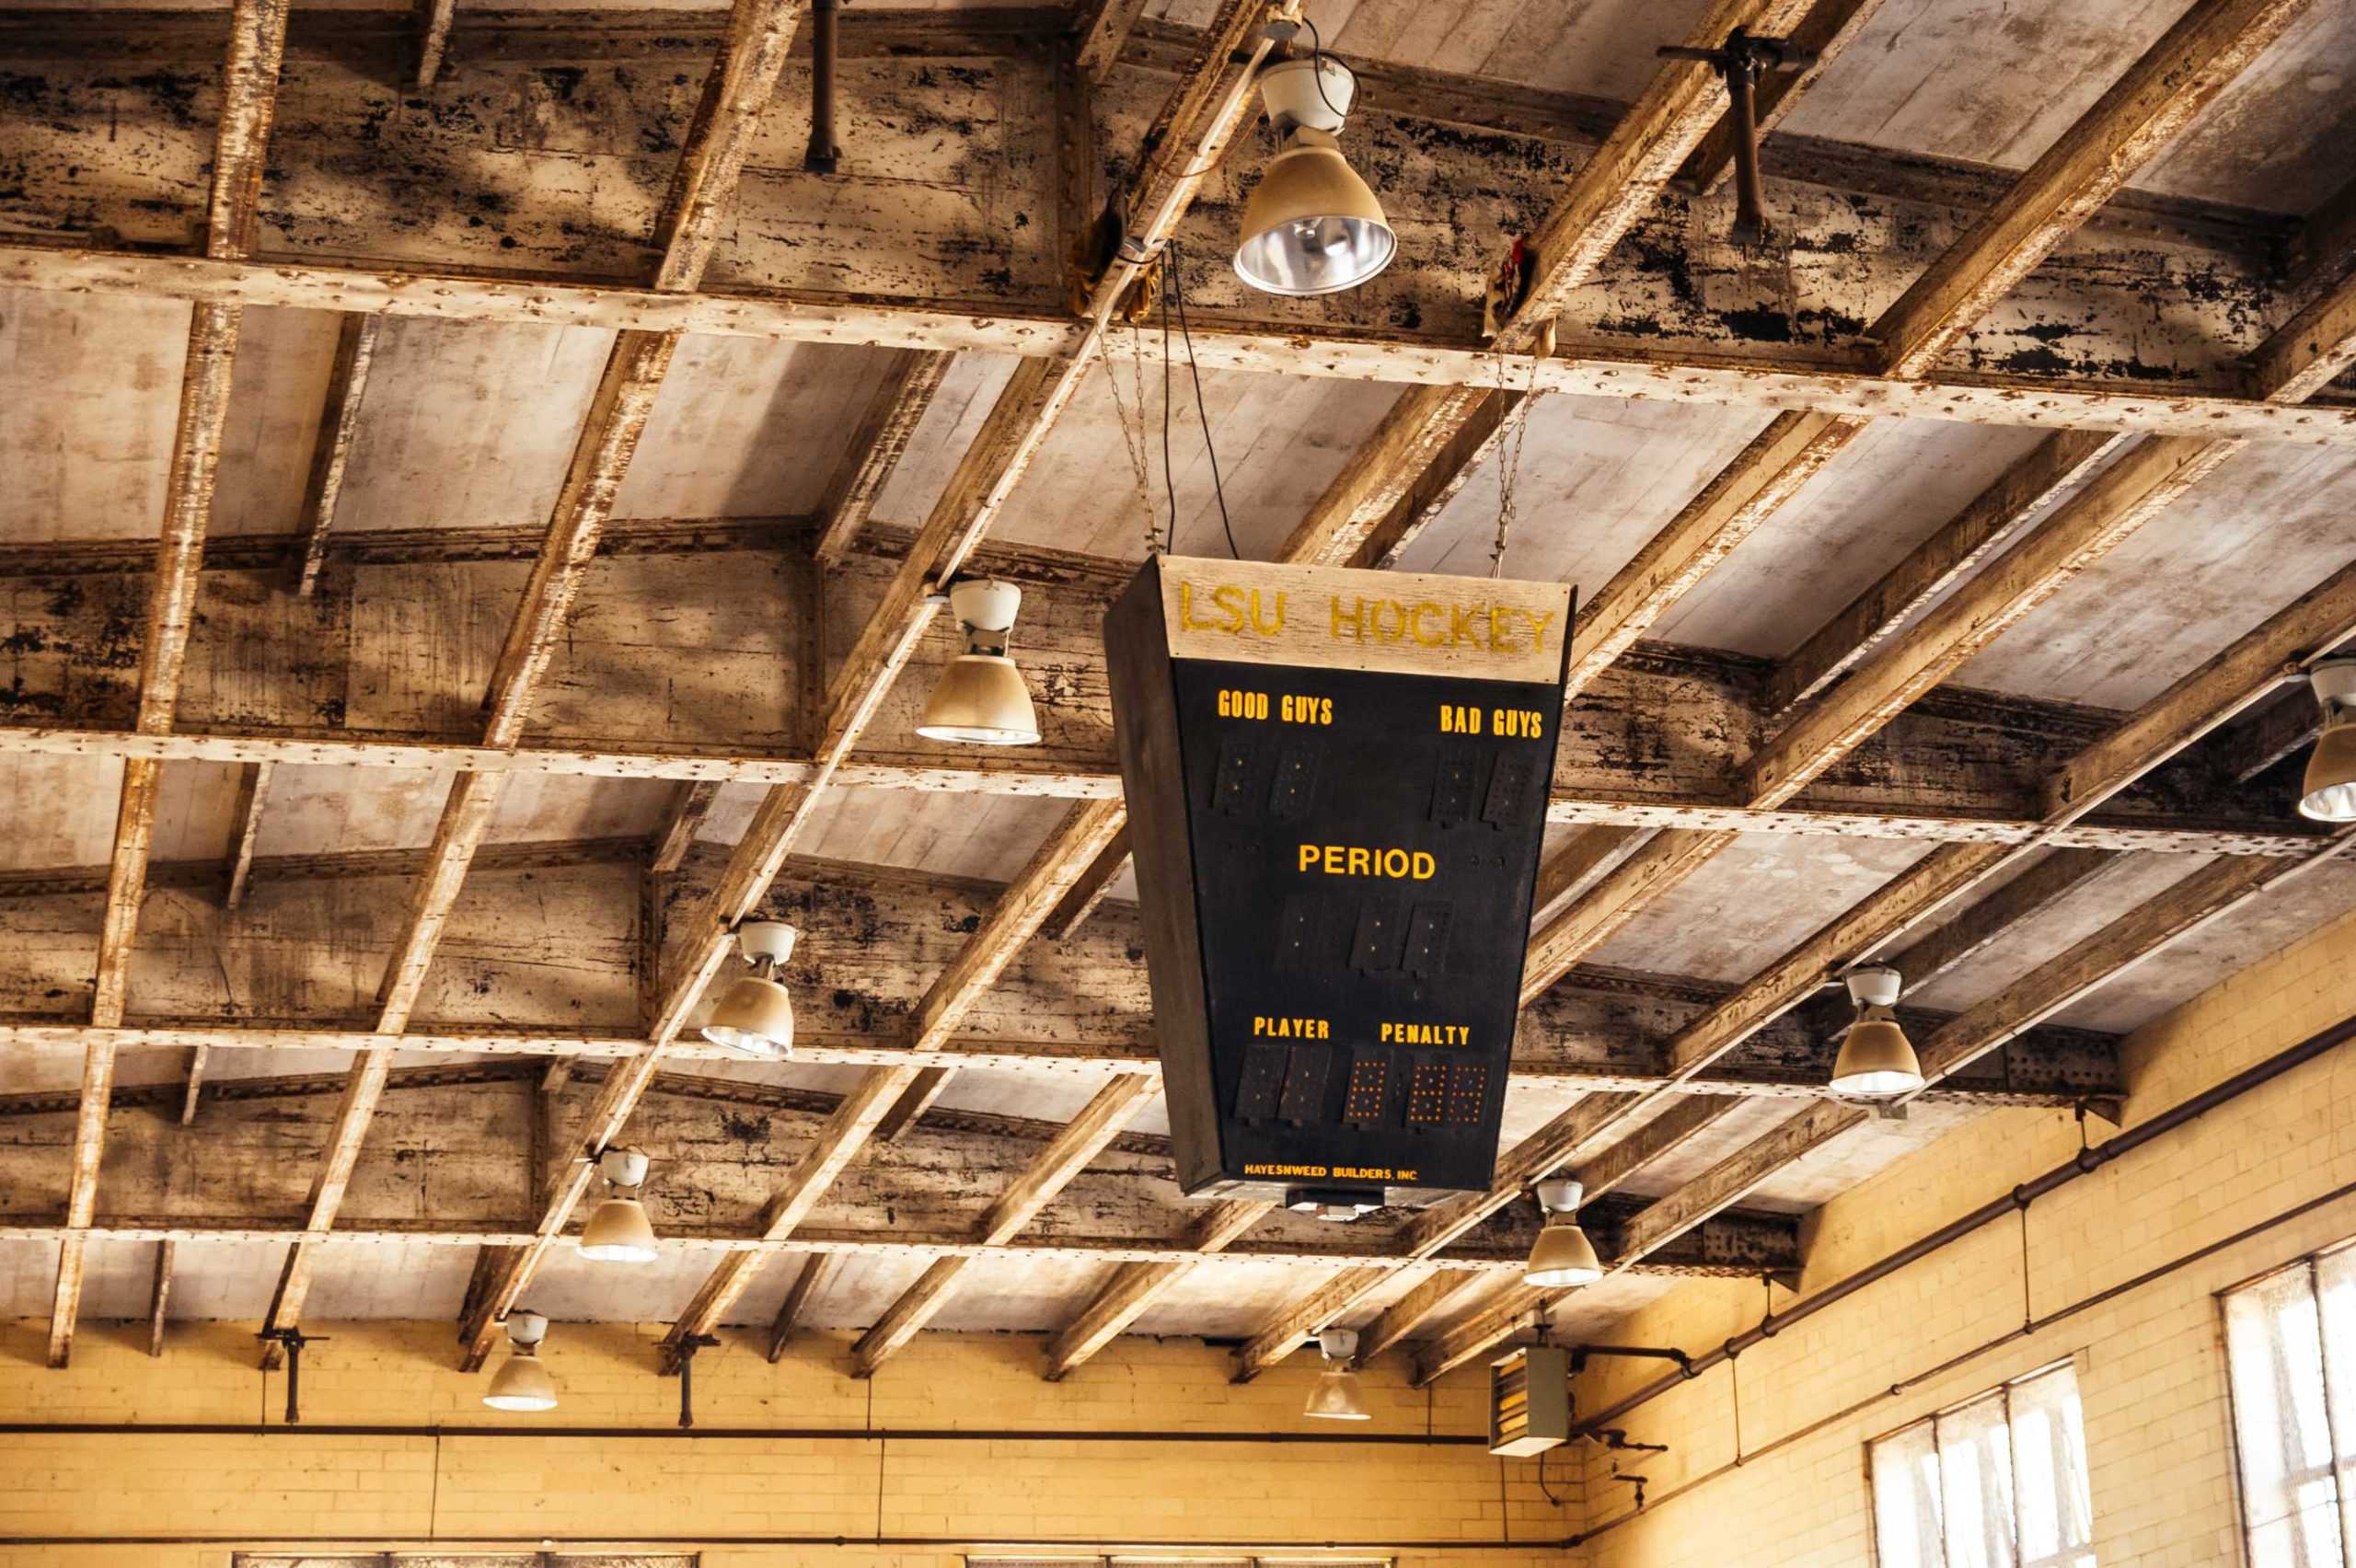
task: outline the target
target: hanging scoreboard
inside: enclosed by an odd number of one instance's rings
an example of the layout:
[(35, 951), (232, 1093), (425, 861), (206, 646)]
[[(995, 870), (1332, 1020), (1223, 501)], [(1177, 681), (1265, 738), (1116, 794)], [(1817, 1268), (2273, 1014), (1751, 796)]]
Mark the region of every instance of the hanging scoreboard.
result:
[(1108, 613), (1105, 631), (1119, 755), (1142, 909), (1156, 1027), (1181, 1185), (1187, 1193), (1380, 1202), (1386, 1188), (1485, 1188), (1493, 1173), (1562, 704), (1573, 595), (1564, 585), (1163, 557), (1148, 562)]

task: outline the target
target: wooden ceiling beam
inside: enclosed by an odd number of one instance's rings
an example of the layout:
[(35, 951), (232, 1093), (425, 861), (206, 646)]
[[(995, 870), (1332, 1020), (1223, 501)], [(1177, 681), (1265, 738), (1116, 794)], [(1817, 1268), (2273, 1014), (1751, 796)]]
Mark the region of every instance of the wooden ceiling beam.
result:
[[(561, 1025), (491, 1028), (425, 1027), (397, 1036), (352, 1027), (267, 1020), (220, 1022), (133, 1019), (114, 1029), (44, 1021), (7, 1021), (0, 1016), (0, 1051), (109, 1043), (119, 1049), (164, 1048), (253, 1051), (370, 1050), (527, 1057), (557, 1062), (623, 1060), (648, 1048), (649, 1039), (631, 1033), (579, 1032)], [(1780, 1072), (1738, 1067), (1678, 1078), (1658, 1068), (1621, 1067), (1526, 1055), (1515, 1066), (1512, 1079), (1525, 1085), (1604, 1093), (1668, 1093), (1742, 1100), (1813, 1100), (1831, 1096), (1825, 1086)], [(1943, 1086), (1933, 1096), (1942, 1103), (1989, 1108), (2072, 1105), (2090, 1093), (2116, 1091), (2116, 1078), (2106, 1073), (2093, 1088), (2083, 1081), (2099, 1065), (2100, 1037), (2068, 1032), (2033, 1040), (2022, 1066), (2034, 1066), (2038, 1048), (2050, 1055), (2052, 1070), (2019, 1083), (1968, 1081)], [(1159, 1079), (1159, 1066), (1147, 1045), (1082, 1044), (979, 1036), (953, 1038), (941, 1051), (960, 1068), (1028, 1075), (1111, 1071)], [(897, 1066), (907, 1050), (890, 1039), (813, 1028), (797, 1034), (796, 1058), (815, 1066)], [(711, 1062), (741, 1058), (700, 1043), (670, 1045), (665, 1059)]]
[[(1069, 1183), (1159, 1090), (1151, 1079), (1126, 1076), (1108, 1082), (1055, 1140), (1048, 1144), (1020, 1177), (995, 1199), (976, 1229), (976, 1239), (985, 1247), (1004, 1247), (1032, 1221), (1051, 1197)], [(953, 1297), (970, 1258), (938, 1261), (897, 1299), (853, 1347), (853, 1377), (867, 1378), (912, 1340)]]
[[(1108, 851), (1126, 825), (1126, 806), (1118, 801), (1089, 801), (1074, 807), (994, 905), (984, 923), (918, 1005), (910, 1048), (926, 1052), (939, 1051), (971, 1009), (1079, 883)], [(876, 1136), (893, 1138), (936, 1101), (954, 1073), (951, 1066), (925, 1067), (876, 1128)]]
[[(600, 283), (438, 274), (387, 265), (223, 261), (17, 244), (0, 245), (0, 287), (443, 318), (659, 330), (904, 349), (1049, 356), (1073, 352), (1087, 333), (1068, 317), (1035, 306), (995, 306), (985, 311), (947, 299), (739, 293), (676, 295)], [(1574, 396), (2053, 429), (2079, 428), (2335, 445), (2356, 444), (2356, 408), (2284, 408), (2213, 388), (2089, 387), (2034, 375), (1976, 372), (1901, 379), (1860, 364), (1716, 356), (1664, 344), (1641, 355), (1562, 346), (1549, 355), (1505, 354), (1507, 384)], [(1206, 369), (1437, 386), (1496, 385), (1499, 353), (1484, 345), (1374, 329), (1319, 331), (1308, 326), (1208, 318), (1194, 323), (1192, 362)], [(1145, 329), (1109, 325), (1101, 335), (1106, 352), (1125, 357)]]
[(812, 552), (822, 565), (834, 566), (846, 556), (869, 521), (876, 500), (930, 407), (955, 357), (953, 353), (904, 349), (895, 353), (814, 509), (820, 526)]
[(1096, 911), (1130, 861), (1130, 854), (1126, 824), (1072, 882), (1040, 926), (1040, 935), (1052, 941), (1061, 941), (1076, 934), (1091, 915)]
[(665, 825), (655, 836), (649, 850), (648, 868), (656, 873), (676, 871), (683, 862), (718, 796), (721, 785), (711, 780), (687, 780), (679, 784), (666, 815)]
[[(2058, 775), (2049, 793), (2055, 823), (2066, 822), (2277, 688), (2285, 664), (2333, 647), (2356, 628), (2356, 566), (2350, 566), (2293, 604), (2156, 698)], [(1939, 1029), (1922, 1043), (1926, 1074), (1936, 1078), (2004, 1042), (2008, 1031), (2050, 1016), (2177, 938), (2347, 847), (2338, 837), (2317, 845), (2308, 859), (2226, 859), (2210, 865)], [(2016, 858), (2019, 850), (1959, 845), (1944, 847), (1810, 938), (1683, 1035), (1671, 1052), (1671, 1077), (1703, 1071), (1761, 1023), (1816, 992), (1840, 964), (1869, 954)], [(1865, 1121), (1872, 1113), (1828, 1102), (1800, 1113), (1639, 1216), (1627, 1231), (1624, 1258), (1738, 1200), (1786, 1166)], [(1496, 1344), (1548, 1299), (1542, 1293), (1519, 1287), (1431, 1345), (1418, 1362), (1418, 1378), (1425, 1381)], [(2062, 890), (2065, 870), (2027, 874), (2021, 893), (2008, 888), (1924, 943), (1932, 957), (1978, 945)]]
[[(957, 577), (1105, 343), (1105, 327), (1151, 257), (1164, 248), (1249, 112), (1252, 82), (1270, 49), (1265, 0), (1221, 0), (1201, 49), (1145, 135), (1144, 161), (1116, 206), (1134, 252), (1113, 259), (1085, 294), (1084, 329), (1068, 354), (1022, 360), (982, 425), (831, 685), (811, 785), (772, 788), (713, 902), (719, 912), (753, 904), (775, 870), (933, 619), (935, 587)], [(987, 987), (1127, 817), (1122, 801), (1100, 801), (1075, 810), (918, 1009), (911, 1053), (924, 1058)], [(875, 1068), (842, 1105), (824, 1160), (814, 1160), (769, 1205), (773, 1237), (788, 1235), (838, 1171), (888, 1120), (913, 1121), (946, 1082), (919, 1066)], [(703, 1284), (664, 1343), (675, 1357), (681, 1337), (708, 1332), (757, 1272), (738, 1260), (726, 1260)]]
[[(1496, 1179), (1485, 1193), (1459, 1194), (1421, 1211), (1401, 1234), (1409, 1257), (1432, 1258), (1480, 1223), (1526, 1195), (1531, 1183), (1559, 1170), (1582, 1183), (1584, 1203), (1604, 1198), (1652, 1160), (1663, 1158), (1708, 1128), (1738, 1102), (1696, 1096), (1680, 1103), (1630, 1137), (1609, 1147), (1598, 1147), (1635, 1100), (1633, 1095), (1598, 1094), (1583, 1100), (1501, 1159)], [(1238, 1352), (1236, 1381), (1248, 1380), (1303, 1346), (1319, 1332), (1391, 1280), (1390, 1272), (1344, 1271), (1281, 1308)]]
[[(1044, 1376), (1048, 1381), (1059, 1381), (1125, 1332), (1156, 1301), (1195, 1271), (1196, 1258), (1171, 1262), (1132, 1262), (1120, 1264), (1071, 1321), (1047, 1343)], [(1197, 1222), (1189, 1239), (1189, 1251), (1204, 1255), (1221, 1253), (1276, 1207), (1266, 1200), (1230, 1199), (1215, 1204)]]
[(383, 322), (382, 316), (349, 313), (341, 317), (337, 347), (331, 364), (304, 496), (301, 531), (305, 544), (296, 574), (296, 592), (303, 597), (312, 596), (325, 566), (333, 524)]
[[(1310, 1272), (1367, 1267), (1388, 1273), (1426, 1267), (1469, 1279), (1516, 1273), (1525, 1265), (1528, 1238), (1511, 1243), (1468, 1245), (1432, 1260), (1404, 1258), (1375, 1237), (1361, 1244), (1268, 1242), (1207, 1254), (1165, 1239), (1121, 1234), (1057, 1236), (1055, 1239), (1016, 1239), (1001, 1248), (986, 1248), (967, 1236), (894, 1229), (878, 1216), (874, 1228), (815, 1227), (789, 1239), (767, 1239), (743, 1230), (672, 1228), (660, 1244), (681, 1252), (761, 1258), (824, 1256), (877, 1259), (895, 1262), (993, 1259), (1062, 1266), (1110, 1264), (1211, 1271), (1286, 1266)], [(1661, 1277), (1757, 1278), (1764, 1266), (1789, 1270), (1800, 1261), (1795, 1216), (1735, 1209), (1714, 1237), (1687, 1238), (1630, 1267), (1634, 1273)], [(92, 1240), (185, 1245), (292, 1245), (304, 1238), (300, 1227), (285, 1219), (109, 1213), (88, 1227)], [(495, 1220), (458, 1222), (429, 1218), (351, 1225), (338, 1238), (345, 1246), (525, 1247), (538, 1233)], [(58, 1224), (0, 1220), (0, 1241), (56, 1242), (65, 1229)], [(1763, 1243), (1771, 1256), (1755, 1257)]]
[(2006, 200), (1986, 213), (1885, 312), (1873, 334), (1882, 345), (1887, 371), (1902, 375), (1926, 374), (1969, 328), (2113, 196), (2310, 6), (2314, 0), (2195, 0), (2171, 29), (2030, 167)]
[(417, 63), (414, 80), (418, 91), (428, 92), (434, 86), (446, 59), (456, 7), (456, 0), (414, 0)]
[[(2202, 0), (2026, 174), (2011, 194), (1962, 236), (1868, 330), (1892, 376), (1926, 375), (1948, 347), (2156, 153), (2186, 121), (2269, 43), (2311, 0)], [(2238, 449), (2233, 444), (2189, 442), (2131, 455), (1913, 628), (1892, 640), (1840, 691), (1799, 717), (1753, 759), (1746, 775), (1746, 803), (1773, 808), (1841, 760), (1923, 693)], [(1614, 658), (1865, 427), (1857, 419), (1782, 415), (1583, 610), (1574, 642), (1574, 683)], [(1527, 998), (1733, 842), (1732, 834), (1663, 833), (1546, 924), (1533, 940), (1523, 988)], [(1936, 536), (1881, 587), (1907, 605), (1922, 603), (1934, 577), (1949, 578), (2028, 502), (2084, 474), (2108, 445), (2083, 435), (2053, 440), (2044, 468), (2074, 455), (2068, 471), (2008, 475), (1967, 517), (1961, 533)], [(1847, 668), (1888, 633), (1879, 615), (1842, 615), (1826, 639), (1803, 650), (1814, 666)], [(1805, 673), (1794, 686), (1820, 686), (1821, 677)], [(2087, 499), (2117, 493), (2115, 506)]]
[[(2356, 846), (2356, 835), (2342, 834), (2301, 860), (2223, 859), (2202, 868), (1958, 1016), (1917, 1044), (1925, 1075), (1934, 1082), (2124, 974), (2161, 949)], [(1801, 1112), (1636, 1215), (1623, 1229), (1611, 1266), (1615, 1272), (1738, 1202), (1790, 1165), (1873, 1118), (1875, 1110), (1826, 1101)], [(1426, 1383), (1512, 1333), (1532, 1310), (1546, 1310), (1565, 1294), (1517, 1286), (1486, 1310), (1438, 1340), (1417, 1359), (1416, 1379)]]
[(1763, 706), (1779, 715), (1820, 694), (1878, 650), (1901, 627), (1935, 598), (1978, 569), (2010, 532), (2082, 479), (2125, 439), (2115, 432), (2073, 431), (2054, 432), (2019, 460), (1776, 665)]
[[(668, 372), (680, 335), (673, 330), (618, 332), (586, 414), (544, 541), (490, 681), (482, 744), (511, 752), (521, 740), (538, 687)], [(803, 9), (801, 0), (737, 0), (718, 60), (709, 74), (658, 224), (663, 253), (653, 281), (658, 293), (695, 291), (718, 245), (754, 132), (767, 110)], [(468, 870), (498, 812), (507, 781), (496, 774), (464, 772), (454, 775), (408, 921), (379, 987), (376, 1033), (398, 1036), (404, 1030)], [(311, 1195), (309, 1234), (322, 1237), (332, 1228), (391, 1065), (390, 1048), (364, 1051), (354, 1063), (327, 1157)], [(294, 1327), (313, 1280), (319, 1244), (306, 1239), (290, 1251), (266, 1320), (266, 1332)], [(266, 1366), (276, 1358), (274, 1341), (265, 1355)]]
[[(1817, 808), (1797, 802), (1773, 809), (1642, 791), (1631, 772), (1632, 798), (1613, 799), (1586, 789), (1558, 790), (1548, 811), (1549, 823), (1647, 831), (1666, 827), (1704, 831), (1898, 838), (1943, 843), (2056, 844), (2146, 853), (2290, 855), (2301, 852), (2315, 835), (2294, 824), (2252, 819), (2225, 801), (2214, 813), (2118, 813), (2076, 820), (2056, 833), (1996, 800), (1962, 801), (1954, 811), (1897, 801)], [(772, 786), (803, 784), (819, 771), (810, 756), (643, 750), (626, 739), (578, 747), (568, 742), (525, 745), (514, 751), (440, 741), (358, 737), (328, 732), (144, 734), (136, 731), (0, 726), (0, 754), (238, 763), (269, 761), (306, 767), (400, 768), (578, 778), (665, 778)], [(1119, 797), (1118, 775), (1100, 762), (1049, 763), (1031, 770), (980, 767), (964, 759), (879, 760), (840, 766), (833, 777), (842, 786), (868, 789), (1103, 801)], [(267, 856), (258, 862), (256, 875), (272, 875)], [(0, 883), (31, 874), (0, 872)]]
[(806, 1258), (770, 1327), (766, 1358), (772, 1364), (777, 1364), (800, 1327), (811, 1302), (820, 1294), (839, 1269), (841, 1253), (813, 1253)]
[[(1702, 1174), (1638, 1212), (1622, 1230), (1608, 1270), (1634, 1265), (1646, 1252), (1730, 1207), (1771, 1174), (1869, 1118), (1871, 1112), (1827, 1101), (1804, 1112), (1724, 1159)], [(1524, 1328), (1535, 1313), (1547, 1311), (1567, 1293), (1514, 1284), (1494, 1299), (1491, 1305), (1422, 1348), (1415, 1358), (1414, 1380), (1423, 1386)]]
[[(242, 318), (239, 307), (207, 303), (192, 309), (156, 572), (141, 652), (137, 730), (150, 735), (170, 731), (193, 617)], [(244, 257), (253, 242), (288, 17), (288, 0), (232, 0), (204, 235), (205, 254), (225, 259)], [(98, 954), (92, 1022), (110, 1028), (122, 1020), (129, 958), (143, 899), (162, 763), (140, 758), (123, 762), (106, 907)], [(95, 1207), (116, 1057), (110, 1046), (94, 1045), (86, 1053), (66, 1205), (67, 1232), (61, 1242), (46, 1360), (53, 1369), (69, 1362), (85, 1273), (86, 1247), (73, 1228), (88, 1224)]]

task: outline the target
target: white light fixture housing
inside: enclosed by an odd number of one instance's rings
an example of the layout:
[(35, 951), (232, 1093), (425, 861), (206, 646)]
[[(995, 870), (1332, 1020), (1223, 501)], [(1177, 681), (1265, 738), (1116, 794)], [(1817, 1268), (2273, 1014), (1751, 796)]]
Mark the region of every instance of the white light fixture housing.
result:
[(558, 1404), (554, 1381), (536, 1354), (548, 1331), (548, 1319), (529, 1309), (516, 1309), (508, 1315), (503, 1323), (513, 1352), (496, 1373), (481, 1402), (496, 1410), (517, 1412), (545, 1412)]
[(753, 1060), (782, 1060), (791, 1056), (795, 1021), (790, 995), (774, 973), (790, 957), (799, 932), (796, 928), (780, 922), (748, 921), (739, 925), (736, 935), (740, 951), (754, 973), (736, 978), (720, 996), (701, 1033), (705, 1039)]
[(1916, 1054), (1892, 1012), (1903, 986), (1900, 972), (1886, 964), (1864, 964), (1851, 969), (1842, 977), (1857, 1012), (1843, 1034), (1830, 1086), (1837, 1093), (1865, 1099), (1893, 1099), (1919, 1090), (1925, 1082)]
[(999, 745), (1034, 744), (1041, 739), (1033, 705), (1020, 673), (1006, 652), (1010, 634), (1020, 609), (1022, 593), (1015, 584), (995, 580), (970, 580), (954, 582), (947, 596), (964, 640), (964, 651), (943, 671), (916, 727), (918, 736), (955, 744)]
[(1339, 151), (1337, 137), (1354, 100), (1357, 79), (1346, 65), (1322, 51), (1271, 64), (1257, 77), (1263, 101), (1283, 144), (1248, 199), (1233, 265), (1243, 282), (1265, 292), (1298, 297), (1356, 288), (1381, 271), (1396, 255), (1397, 240), (1377, 198)]
[(595, 1262), (634, 1263), (653, 1262), (657, 1255), (655, 1236), (639, 1195), (648, 1171), (648, 1156), (634, 1147), (609, 1148), (599, 1157), (598, 1167), (612, 1190), (593, 1212), (586, 1224), (578, 1248), (581, 1257)]
[(1317, 1336), (1325, 1366), (1311, 1393), (1304, 1412), (1308, 1417), (1334, 1420), (1364, 1421), (1371, 1418), (1363, 1400), (1358, 1376), (1350, 1364), (1357, 1350), (1360, 1336), (1354, 1330), (1329, 1328)]
[(1583, 1199), (1582, 1184), (1572, 1179), (1556, 1176), (1535, 1182), (1535, 1195), (1546, 1220), (1526, 1262), (1524, 1280), (1526, 1285), (1544, 1288), (1570, 1288), (1594, 1284), (1605, 1275), (1595, 1248), (1576, 1219), (1576, 1212)]
[(2332, 823), (2356, 822), (2356, 655), (2342, 655), (2321, 660), (2309, 671), (2309, 683), (2323, 710), (2325, 723), (2306, 767), (2298, 812), (2309, 819)]

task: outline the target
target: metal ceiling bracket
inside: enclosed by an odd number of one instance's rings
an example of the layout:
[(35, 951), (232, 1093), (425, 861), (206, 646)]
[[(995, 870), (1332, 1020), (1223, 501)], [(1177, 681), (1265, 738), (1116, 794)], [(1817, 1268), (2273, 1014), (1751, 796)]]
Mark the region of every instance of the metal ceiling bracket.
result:
[(1756, 98), (1757, 81), (1768, 71), (1800, 71), (1814, 67), (1820, 58), (1816, 52), (1794, 49), (1786, 40), (1755, 37), (1738, 26), (1717, 51), (1682, 46), (1662, 46), (1656, 52), (1659, 58), (1692, 61), (1709, 65), (1717, 72), (1728, 90), (1738, 207), (1730, 236), (1738, 246), (1752, 247), (1763, 242), (1766, 231), (1758, 151), (1759, 133)]

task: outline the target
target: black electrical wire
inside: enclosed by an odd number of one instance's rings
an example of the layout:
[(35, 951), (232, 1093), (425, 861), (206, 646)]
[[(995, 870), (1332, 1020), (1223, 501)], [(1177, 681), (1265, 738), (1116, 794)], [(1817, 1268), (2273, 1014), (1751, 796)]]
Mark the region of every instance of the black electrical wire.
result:
[[(1170, 261), (1165, 274), (1169, 294), (1175, 296), (1181, 330), (1189, 356), (1189, 368), (1219, 511), (1222, 527), (1232, 559), (1242, 559), (1224, 498), (1221, 477), (1187, 320), (1180, 272), (1184, 263), (1177, 241), (1169, 242)], [(1165, 317), (1165, 429), (1167, 413), (1166, 380), (1168, 347)], [(1174, 550), (1174, 500), (1172, 509), (1172, 545)], [(1168, 460), (1165, 447), (1165, 466)]]
[(1322, 46), (1322, 37), (1313, 20), (1304, 14), (1301, 19), (1311, 33), (1312, 78), (1326, 109), (1338, 118), (1344, 117), (1345, 110), (1334, 104), (1323, 87), (1322, 63), (1330, 58), (1352, 78), (1354, 98), (1358, 79), (1355, 71), (1345, 61), (1328, 55)]
[(1160, 293), (1163, 378), (1161, 407), (1161, 441), (1166, 490), (1169, 509), (1165, 552), (1174, 552), (1177, 524), (1177, 504), (1172, 459), (1170, 415), (1172, 398), (1171, 390), (1170, 294), (1165, 276), (1164, 284)]

